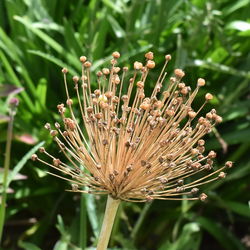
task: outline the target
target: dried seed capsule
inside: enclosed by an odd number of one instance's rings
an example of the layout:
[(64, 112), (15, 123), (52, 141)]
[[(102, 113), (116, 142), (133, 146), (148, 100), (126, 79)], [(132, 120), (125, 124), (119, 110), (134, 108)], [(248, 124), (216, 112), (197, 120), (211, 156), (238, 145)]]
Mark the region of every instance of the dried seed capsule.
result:
[(205, 85), (205, 80), (203, 78), (199, 78), (197, 82), (197, 85), (200, 87)]
[(31, 157), (32, 162), (33, 161), (36, 161), (38, 158), (39, 157), (35, 154), (34, 153)]
[(120, 58), (120, 53), (116, 51), (112, 53), (112, 56), (117, 59)]

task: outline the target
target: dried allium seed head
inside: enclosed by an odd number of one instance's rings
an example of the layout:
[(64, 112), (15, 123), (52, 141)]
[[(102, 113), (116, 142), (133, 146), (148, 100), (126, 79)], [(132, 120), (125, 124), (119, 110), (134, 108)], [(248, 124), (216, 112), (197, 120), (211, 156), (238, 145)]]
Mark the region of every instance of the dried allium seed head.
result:
[[(55, 123), (56, 130), (52, 129), (50, 124), (46, 123), (45, 127), (53, 137), (61, 152), (71, 164), (69, 165), (49, 154), (42, 146), (39, 151), (51, 159), (46, 164), (70, 177), (61, 177), (72, 181), (72, 192), (78, 192), (100, 194), (109, 194), (114, 198), (129, 201), (151, 201), (155, 199), (176, 200), (189, 199), (206, 201), (207, 195), (203, 193), (196, 195), (199, 191), (197, 187), (216, 179), (223, 179), (226, 175), (222, 170), (233, 166), (229, 160), (224, 167), (208, 172), (213, 169), (213, 160), (216, 156), (214, 150), (205, 155), (205, 141), (201, 138), (209, 133), (214, 126), (223, 120), (213, 108), (205, 117), (197, 117), (207, 102), (212, 99), (212, 94), (206, 94), (204, 103), (198, 111), (192, 109), (192, 103), (201, 86), (205, 86), (205, 80), (198, 78), (197, 87), (193, 91), (180, 80), (186, 74), (180, 69), (176, 69), (172, 78), (166, 83), (165, 67), (170, 59), (170, 55), (165, 56), (166, 61), (152, 94), (146, 97), (144, 91), (147, 81), (149, 70), (155, 67), (152, 52), (145, 53), (146, 67), (140, 62), (135, 62), (133, 75), (125, 77), (129, 73), (126, 66), (121, 73), (120, 68), (115, 66), (120, 55), (118, 52), (114, 52), (110, 67), (104, 68), (97, 73), (97, 79), (98, 89), (91, 90), (90, 68), (91, 64), (84, 56), (80, 57), (83, 67), (82, 75), (73, 77), (74, 87), (77, 93), (77, 101), (73, 103), (69, 95), (67, 80), (64, 74), (64, 79), (69, 115), (63, 103), (59, 104), (57, 108), (64, 124), (63, 131), (59, 123)], [(80, 103), (78, 113), (82, 116), (79, 122), (79, 115), (74, 115), (74, 108), (76, 102)], [(34, 154), (31, 159), (36, 161), (46, 162)], [(83, 82), (81, 86), (77, 86), (80, 78)], [(69, 71), (64, 68), (61, 72), (65, 74)], [(82, 189), (83, 186), (87, 186), (88, 190)], [(163, 86), (166, 90), (161, 94)], [(82, 166), (88, 171), (83, 171)], [(204, 173), (203, 177), (199, 176)]]

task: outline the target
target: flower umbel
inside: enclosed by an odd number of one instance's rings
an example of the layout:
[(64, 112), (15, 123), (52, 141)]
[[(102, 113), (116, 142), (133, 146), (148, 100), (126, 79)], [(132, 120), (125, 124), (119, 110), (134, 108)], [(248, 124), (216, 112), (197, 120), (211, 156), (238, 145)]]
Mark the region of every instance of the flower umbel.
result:
[[(183, 199), (194, 200), (199, 199), (204, 201), (208, 195), (203, 193), (199, 194), (199, 186), (218, 179), (225, 178), (224, 169), (232, 166), (232, 162), (227, 162), (221, 169), (213, 170), (213, 161), (217, 154), (213, 150), (204, 156), (205, 142), (202, 137), (211, 131), (214, 125), (223, 121), (214, 108), (203, 117), (199, 117), (200, 112), (208, 101), (214, 97), (207, 92), (203, 105), (195, 112), (192, 107), (192, 103), (200, 88), (206, 84), (204, 79), (198, 79), (196, 88), (192, 91), (182, 80), (185, 74), (181, 69), (176, 69), (167, 84), (165, 68), (171, 59), (170, 55), (165, 56), (165, 63), (157, 80), (153, 91), (149, 97), (145, 96), (144, 90), (150, 70), (155, 67), (154, 57), (152, 52), (145, 53), (146, 63), (134, 62), (134, 69), (130, 72), (127, 67), (121, 68), (117, 66), (117, 61), (120, 56), (119, 52), (113, 52), (110, 67), (97, 72), (98, 89), (92, 90), (90, 73), (91, 63), (83, 56), (79, 58), (82, 64), (82, 77), (74, 76), (73, 80), (80, 116), (75, 114), (73, 108), (73, 101), (70, 97), (66, 76), (68, 72), (67, 68), (62, 69), (67, 97), (66, 106), (60, 103), (57, 107), (62, 119), (63, 124), (55, 123), (55, 130), (47, 122), (46, 127), (69, 163), (64, 162), (48, 153), (44, 148), (40, 148), (40, 152), (51, 158), (51, 162), (46, 162), (36, 155), (31, 156), (33, 160), (37, 160), (65, 174), (70, 177), (59, 176), (53, 173), (50, 174), (72, 182), (72, 192), (103, 194), (108, 194), (115, 199), (138, 202), (150, 201), (154, 199), (176, 200)], [(83, 185), (88, 188), (82, 189)]]

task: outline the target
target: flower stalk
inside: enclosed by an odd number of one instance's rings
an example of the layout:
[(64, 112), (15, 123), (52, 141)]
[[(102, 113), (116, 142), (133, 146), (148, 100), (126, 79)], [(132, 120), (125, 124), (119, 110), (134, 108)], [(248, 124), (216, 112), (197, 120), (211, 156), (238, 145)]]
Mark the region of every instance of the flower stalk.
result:
[(12, 98), (9, 104), (10, 108), (9, 115), (9, 120), (7, 132), (7, 137), (5, 155), (4, 163), (3, 182), (2, 186), (3, 188), (1, 199), (0, 214), (0, 243), (2, 240), (2, 236), (5, 218), (6, 206), (7, 193), (8, 183), (8, 176), (10, 164), (11, 147), (13, 131), (13, 127), (14, 117), (16, 113), (15, 109), (19, 102), (17, 98)]
[(104, 217), (100, 234), (97, 247), (97, 250), (103, 250), (107, 249), (111, 233), (115, 218), (120, 202), (121, 201), (117, 199), (113, 199), (110, 195), (108, 195), (106, 207)]

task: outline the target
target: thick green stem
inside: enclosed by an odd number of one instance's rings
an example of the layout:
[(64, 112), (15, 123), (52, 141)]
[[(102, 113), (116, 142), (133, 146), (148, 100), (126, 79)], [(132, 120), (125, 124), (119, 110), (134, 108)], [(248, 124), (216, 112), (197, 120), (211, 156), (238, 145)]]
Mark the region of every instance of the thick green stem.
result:
[(8, 181), (8, 176), (10, 161), (11, 146), (12, 136), (13, 122), (14, 118), (14, 114), (11, 112), (10, 116), (10, 120), (8, 124), (7, 138), (5, 156), (4, 166), (3, 181), (3, 188), (1, 200), (0, 215), (0, 241), (1, 243), (5, 218), (6, 202), (7, 195)]
[(108, 245), (111, 233), (115, 218), (117, 210), (119, 206), (120, 202), (120, 200), (115, 200), (109, 196), (108, 196), (105, 213), (102, 226), (101, 231), (98, 242), (97, 246), (97, 250), (106, 250)]

